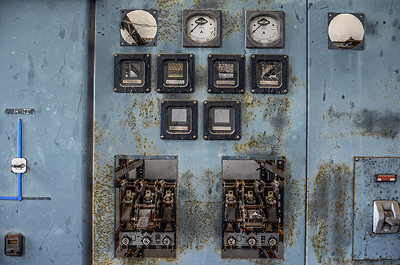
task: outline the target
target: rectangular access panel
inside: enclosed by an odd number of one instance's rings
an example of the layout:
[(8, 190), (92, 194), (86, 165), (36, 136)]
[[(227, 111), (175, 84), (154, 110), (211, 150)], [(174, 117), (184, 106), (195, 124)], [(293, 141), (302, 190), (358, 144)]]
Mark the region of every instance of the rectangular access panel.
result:
[[(398, 228), (400, 221), (400, 216), (395, 215), (400, 213), (392, 207), (385, 208), (384, 219), (387, 219), (391, 214), (395, 221), (385, 220), (383, 226), (383, 231), (374, 231), (376, 215), (374, 203), (397, 203), (398, 209), (399, 194), (398, 196), (399, 184), (397, 181), (391, 181), (389, 177), (388, 181), (380, 181), (384, 176), (397, 176), (400, 172), (400, 157), (354, 157), (354, 215), (353, 260), (400, 260), (400, 249)], [(391, 232), (391, 226), (397, 227), (397, 230)], [(396, 218), (399, 218), (397, 224), (396, 223)]]

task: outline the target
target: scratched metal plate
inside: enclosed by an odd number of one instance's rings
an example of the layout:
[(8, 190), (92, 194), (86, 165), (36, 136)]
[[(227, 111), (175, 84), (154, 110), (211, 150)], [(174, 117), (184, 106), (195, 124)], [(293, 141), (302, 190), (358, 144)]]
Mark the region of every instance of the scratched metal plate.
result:
[(375, 234), (372, 231), (373, 209), (373, 201), (378, 200), (392, 200), (399, 201), (399, 186), (398, 182), (375, 182), (375, 174), (395, 174), (398, 176), (400, 172), (400, 159), (397, 157), (356, 157), (354, 161), (354, 223), (353, 256), (355, 260), (372, 260), (387, 259), (391, 260), (400, 259), (400, 240), (398, 234)]
[[(93, 260), (96, 264), (226, 264), (228, 260), (221, 260), (220, 246), (222, 241), (222, 189), (221, 156), (287, 156), (287, 175), (285, 191), (285, 231), (284, 260), (264, 261), (269, 264), (301, 264), (304, 260), (305, 221), (306, 103), (306, 5), (304, 1), (285, 0), (275, 1), (203, 1), (181, 0), (153, 1), (103, 0), (96, 3), (96, 45), (94, 127), (93, 243)], [(113, 187), (114, 155), (178, 155), (177, 204), (177, 258), (173, 260), (152, 259), (151, 261), (114, 258), (114, 191)], [(160, 119), (159, 108), (161, 99), (221, 100), (240, 100), (242, 104), (242, 139), (238, 141), (205, 141), (200, 134), (199, 139), (192, 141), (161, 140), (159, 134)], [(156, 94), (156, 53), (194, 53), (196, 67), (195, 92), (191, 94)], [(255, 95), (250, 93), (250, 75), (249, 66), (251, 54), (288, 54), (290, 69), (289, 93), (285, 95)], [(207, 54), (246, 54), (246, 92), (242, 95), (212, 95), (207, 93)], [(152, 91), (147, 94), (119, 94), (113, 92), (113, 53), (152, 53)], [(244, 22), (244, 10), (281, 10), (285, 11), (285, 49), (245, 49)], [(222, 48), (182, 48), (181, 19), (182, 9), (222, 9)], [(159, 30), (157, 47), (119, 47), (119, 10), (133, 8), (158, 9)], [(229, 264), (264, 264), (259, 260), (236, 260), (230, 260)], [(199, 107), (199, 131), (202, 132), (203, 110)]]
[[(337, 1), (333, 0), (322, 1), (310, 0), (308, 4), (308, 85), (309, 91), (308, 120), (307, 201), (307, 247), (306, 252), (308, 264), (352, 264), (353, 204), (353, 156), (399, 156), (400, 108), (398, 102), (400, 95), (400, 63), (399, 26), (400, 2), (395, 0), (384, 0), (380, 1), (366, 0)], [(340, 12), (365, 13), (366, 24), (365, 35), (365, 50), (357, 51), (328, 50), (327, 45), (328, 12)], [(398, 264), (398, 262), (378, 261), (361, 261), (354, 264)]]
[[(86, 230), (87, 213), (91, 211), (85, 196), (90, 193), (86, 186), (86, 119), (87, 51), (88, 5), (85, 1), (0, 1), (0, 59), (0, 192), (0, 196), (17, 196), (17, 183), (16, 176), (10, 172), (11, 159), (17, 156), (16, 146), (18, 118), (22, 118), (22, 155), (28, 160), (28, 170), (22, 177), (22, 201), (0, 201), (0, 264), (85, 264), (87, 255), (90, 251), (90, 228)], [(4, 255), (4, 235), (9, 232), (21, 233), (25, 236), (24, 253), (23, 257), (8, 257)], [(5, 114), (5, 108), (16, 109), (35, 108), (35, 114)], [(50, 197), (52, 200), (29, 200), (25, 197)]]

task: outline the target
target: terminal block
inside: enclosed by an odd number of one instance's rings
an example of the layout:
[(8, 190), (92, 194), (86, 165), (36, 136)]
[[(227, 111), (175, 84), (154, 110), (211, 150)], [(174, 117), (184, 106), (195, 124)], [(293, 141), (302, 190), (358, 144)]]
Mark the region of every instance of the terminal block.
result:
[(171, 258), (175, 257), (176, 239), (176, 184), (177, 160), (154, 160), (121, 158), (116, 160), (115, 183), (116, 200), (115, 211), (115, 220), (116, 227), (115, 235), (115, 257), (128, 257), (137, 258), (144, 257)]
[(283, 258), (283, 242), (284, 220), (283, 216), (284, 204), (284, 160), (258, 160), (223, 160), (223, 194), (224, 198), (223, 217), (223, 231), (222, 254), (222, 258), (270, 258), (272, 259)]

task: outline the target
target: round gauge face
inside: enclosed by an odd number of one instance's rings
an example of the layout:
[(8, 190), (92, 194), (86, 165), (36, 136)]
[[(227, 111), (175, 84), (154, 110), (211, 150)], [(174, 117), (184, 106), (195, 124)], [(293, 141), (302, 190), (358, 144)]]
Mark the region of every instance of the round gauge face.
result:
[(122, 20), (120, 27), (120, 33), (123, 39), (129, 44), (136, 46), (143, 46), (148, 44), (155, 38), (157, 31), (157, 24), (156, 20), (152, 14), (147, 11), (143, 10), (133, 10), (125, 15)]
[(259, 16), (251, 20), (249, 29), (251, 38), (255, 41), (262, 44), (267, 44), (275, 41), (279, 39), (280, 35), (280, 24), (278, 20), (272, 17), (268, 16)]
[(214, 18), (210, 16), (206, 15), (195, 15), (188, 19), (187, 24), (187, 36), (192, 40), (196, 42), (203, 43), (209, 42), (217, 37), (217, 20)]

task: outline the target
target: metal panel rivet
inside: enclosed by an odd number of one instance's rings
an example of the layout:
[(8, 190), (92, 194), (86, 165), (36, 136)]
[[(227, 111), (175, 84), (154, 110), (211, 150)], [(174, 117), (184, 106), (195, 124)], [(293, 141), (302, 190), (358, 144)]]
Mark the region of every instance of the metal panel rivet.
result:
[(252, 58), (255, 58), (255, 55), (252, 55)]
[(164, 104), (166, 102), (162, 100), (161, 103)]
[(150, 92), (150, 89), (148, 88), (145, 90), (148, 92)]
[(254, 89), (250, 92), (255, 93), (255, 90)]
[(240, 136), (236, 136), (237, 139), (240, 139)]
[(164, 139), (164, 136), (162, 135), (159, 137), (162, 139)]
[(210, 89), (208, 89), (208, 92), (211, 93), (213, 91)]
[(117, 91), (117, 88), (114, 88), (114, 91)]
[(147, 54), (147, 57), (150, 57), (150, 54)]
[(205, 101), (204, 100), (204, 104), (207, 104), (209, 102)]
[(157, 89), (158, 92), (161, 92), (161, 89)]
[(205, 136), (204, 135), (204, 139), (207, 139), (209, 137)]
[(207, 56), (211, 58), (213, 56), (210, 54)]
[(193, 138), (194, 139), (196, 139), (198, 137), (194, 135)]

